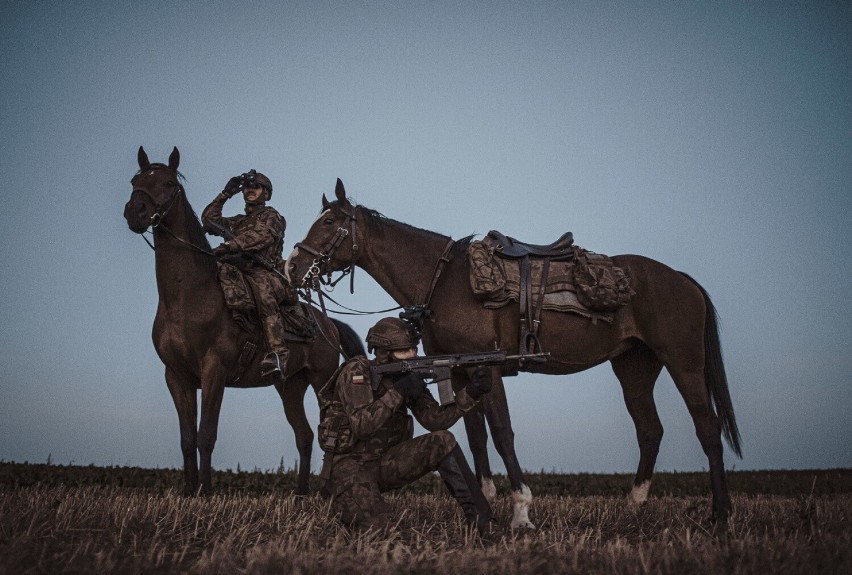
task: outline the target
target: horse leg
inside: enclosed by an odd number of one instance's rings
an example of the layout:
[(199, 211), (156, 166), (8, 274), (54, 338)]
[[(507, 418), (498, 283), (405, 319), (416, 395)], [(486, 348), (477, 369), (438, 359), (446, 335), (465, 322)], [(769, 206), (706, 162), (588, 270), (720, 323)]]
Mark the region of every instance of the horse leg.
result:
[(314, 434), (306, 416), (304, 404), (304, 398), (308, 385), (308, 380), (304, 371), (300, 372), (289, 377), (285, 382), (276, 382), (275, 386), (282, 400), (286, 418), (293, 430), (297, 449), (299, 456), (299, 464), (296, 495), (301, 497), (309, 494), (309, 481), (312, 449), (314, 438)]
[(497, 368), (492, 368), (493, 382), (491, 391), (485, 395), (482, 403), (486, 419), (491, 432), (494, 444), (505, 465), (512, 490), (513, 504), (513, 516), (511, 524), (512, 529), (535, 529), (535, 525), (529, 520), (528, 512), (533, 498), (531, 491), (523, 482), (523, 474), (515, 451), (514, 436), (503, 380)]
[(643, 504), (647, 499), (663, 433), (663, 428), (658, 415), (653, 395), (654, 385), (664, 365), (651, 350), (642, 343), (611, 360), (612, 368), (622, 387), (625, 404), (634, 424), (640, 452), (640, 459), (628, 500), (632, 504)]
[(213, 495), (212, 474), (212, 454), (217, 438), (218, 424), (224, 391), (224, 376), (219, 373), (203, 378), (201, 397), (201, 415), (198, 436), (198, 449), (200, 457), (200, 486), (202, 495)]
[(470, 449), (472, 454), (476, 476), (480, 483), (483, 492), (489, 502), (493, 502), (496, 496), (496, 491), (487, 451), (487, 442), (488, 436), (483, 411), (481, 407), (468, 412), (464, 417), (464, 423)]
[(712, 406), (705, 380), (703, 370), (688, 372), (667, 367), (674, 381), (685, 402), (693, 421), (697, 436), (704, 452), (708, 458), (711, 479), (712, 499), (712, 515), (715, 520), (726, 521), (731, 512), (731, 502), (728, 490), (724, 465), (720, 422)]
[(181, 450), (183, 457), (184, 481), (184, 495), (193, 495), (198, 491), (199, 483), (199, 474), (197, 452), (197, 390), (195, 385), (189, 385), (175, 375), (173, 371), (167, 368), (165, 374), (166, 382), (178, 414), (181, 440)]

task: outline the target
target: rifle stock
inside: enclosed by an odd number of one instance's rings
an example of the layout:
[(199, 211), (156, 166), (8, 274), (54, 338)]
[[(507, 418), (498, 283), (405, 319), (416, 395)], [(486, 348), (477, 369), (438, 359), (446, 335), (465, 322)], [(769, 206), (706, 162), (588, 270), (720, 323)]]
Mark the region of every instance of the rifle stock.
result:
[(378, 386), (382, 376), (409, 373), (417, 373), (430, 383), (437, 383), (440, 405), (453, 404), (455, 400), (452, 388), (451, 373), (454, 368), (474, 368), (482, 366), (493, 366), (502, 365), (510, 361), (517, 361), (522, 364), (526, 362), (545, 362), (550, 353), (539, 353), (516, 355), (507, 355), (504, 351), (497, 350), (488, 352), (463, 353), (437, 356), (420, 357), (377, 365), (371, 365), (371, 379), (374, 387)]

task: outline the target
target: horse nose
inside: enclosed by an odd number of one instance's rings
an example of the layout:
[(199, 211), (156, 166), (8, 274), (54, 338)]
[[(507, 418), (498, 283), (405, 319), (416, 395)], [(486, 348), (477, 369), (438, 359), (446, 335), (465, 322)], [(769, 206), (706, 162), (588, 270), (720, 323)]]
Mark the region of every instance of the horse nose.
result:
[(132, 198), (125, 204), (124, 217), (130, 227), (134, 231), (144, 230), (147, 226), (147, 207), (144, 201), (137, 198)]
[(134, 215), (140, 218), (146, 216), (147, 207), (146, 203), (142, 199), (137, 197), (138, 198), (132, 198), (127, 202), (125, 210), (125, 215)]

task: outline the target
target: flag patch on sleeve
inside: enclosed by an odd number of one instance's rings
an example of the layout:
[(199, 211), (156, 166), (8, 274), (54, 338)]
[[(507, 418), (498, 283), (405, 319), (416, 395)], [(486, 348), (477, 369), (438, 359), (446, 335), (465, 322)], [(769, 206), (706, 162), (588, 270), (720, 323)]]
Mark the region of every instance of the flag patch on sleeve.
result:
[(355, 385), (364, 385), (365, 381), (364, 380), (364, 376), (362, 375), (353, 375), (352, 380), (352, 384)]

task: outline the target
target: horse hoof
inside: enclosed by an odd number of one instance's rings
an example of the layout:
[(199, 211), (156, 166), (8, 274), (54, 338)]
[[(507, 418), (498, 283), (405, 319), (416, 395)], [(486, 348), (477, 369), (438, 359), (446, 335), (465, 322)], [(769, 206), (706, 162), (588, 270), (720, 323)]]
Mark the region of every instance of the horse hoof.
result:
[(523, 533), (536, 532), (536, 526), (528, 520), (523, 521), (512, 521), (511, 525), (511, 529), (516, 532)]

